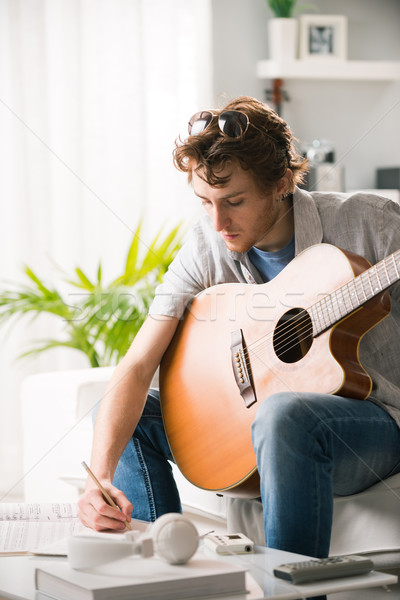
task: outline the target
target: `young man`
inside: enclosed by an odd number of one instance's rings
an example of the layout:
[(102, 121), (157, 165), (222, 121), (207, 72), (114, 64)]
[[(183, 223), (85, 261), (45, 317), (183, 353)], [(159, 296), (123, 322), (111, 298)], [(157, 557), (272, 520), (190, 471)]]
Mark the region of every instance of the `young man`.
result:
[[(360, 193), (346, 199), (343, 195), (305, 192), (297, 188), (306, 170), (305, 161), (295, 152), (292, 135), (286, 123), (265, 105), (252, 98), (244, 97), (231, 102), (223, 110), (198, 112), (189, 122), (189, 138), (177, 144), (174, 157), (177, 168), (187, 173), (195, 194), (203, 204), (206, 214), (198, 224), (172, 264), (156, 294), (149, 316), (125, 357), (117, 368), (101, 404), (96, 422), (91, 467), (120, 508), (121, 512), (107, 505), (99, 491), (88, 481), (86, 492), (79, 501), (81, 521), (94, 529), (124, 529), (123, 520), (133, 517), (151, 521), (164, 513), (180, 511), (180, 501), (168, 461), (172, 458), (163, 427), (158, 392), (149, 389), (151, 380), (174, 334), (185, 307), (199, 292), (216, 284), (235, 282), (258, 284), (272, 280), (295, 256), (310, 246), (324, 242), (365, 257), (373, 265), (400, 248), (400, 207), (388, 200)], [(252, 440), (260, 477), (267, 546), (318, 557), (328, 556), (334, 492), (341, 495), (353, 494), (400, 470), (400, 371), (398, 363), (400, 352), (400, 288), (396, 284), (391, 288), (392, 310), (389, 316), (370, 330), (362, 339), (359, 349), (360, 360), (374, 382), (368, 400), (360, 400), (313, 391), (279, 391), (257, 401), (259, 405), (252, 427)]]

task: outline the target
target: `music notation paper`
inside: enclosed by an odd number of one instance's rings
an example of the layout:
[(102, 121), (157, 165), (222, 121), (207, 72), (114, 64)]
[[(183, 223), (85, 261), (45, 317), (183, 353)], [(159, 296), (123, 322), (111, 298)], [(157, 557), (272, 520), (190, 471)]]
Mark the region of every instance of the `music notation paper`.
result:
[[(53, 556), (66, 556), (68, 538), (74, 535), (82, 535), (106, 538), (124, 535), (124, 532), (97, 532), (84, 526), (80, 521), (78, 515), (78, 507), (76, 503), (0, 503), (0, 556), (7, 556), (27, 554), (35, 554)], [(146, 532), (149, 523), (132, 518), (133, 529), (139, 533)]]
[(76, 503), (0, 503), (0, 555), (39, 553), (54, 555), (66, 555), (66, 549), (65, 540), (72, 535), (83, 534), (90, 531), (80, 523), (78, 516), (78, 509)]

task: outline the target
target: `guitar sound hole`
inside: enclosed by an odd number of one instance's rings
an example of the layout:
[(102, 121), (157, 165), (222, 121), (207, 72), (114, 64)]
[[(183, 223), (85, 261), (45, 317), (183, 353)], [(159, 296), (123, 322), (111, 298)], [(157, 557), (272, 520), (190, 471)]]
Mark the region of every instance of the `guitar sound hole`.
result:
[(310, 349), (313, 340), (312, 333), (312, 323), (309, 315), (303, 308), (294, 308), (283, 314), (276, 326), (273, 337), (273, 344), (275, 352), (279, 359), (286, 363), (293, 363), (298, 361), (304, 357)]

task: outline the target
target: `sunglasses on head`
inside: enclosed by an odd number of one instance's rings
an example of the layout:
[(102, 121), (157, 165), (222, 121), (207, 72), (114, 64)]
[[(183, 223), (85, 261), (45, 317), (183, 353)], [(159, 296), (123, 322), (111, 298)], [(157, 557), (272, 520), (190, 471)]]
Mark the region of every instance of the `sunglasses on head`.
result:
[(247, 115), (240, 111), (234, 110), (224, 111), (218, 114), (212, 112), (207, 110), (196, 113), (191, 118), (188, 124), (188, 129), (189, 135), (198, 135), (207, 129), (214, 117), (218, 117), (218, 126), (222, 133), (228, 137), (235, 138), (239, 138), (245, 134), (249, 125), (249, 120)]

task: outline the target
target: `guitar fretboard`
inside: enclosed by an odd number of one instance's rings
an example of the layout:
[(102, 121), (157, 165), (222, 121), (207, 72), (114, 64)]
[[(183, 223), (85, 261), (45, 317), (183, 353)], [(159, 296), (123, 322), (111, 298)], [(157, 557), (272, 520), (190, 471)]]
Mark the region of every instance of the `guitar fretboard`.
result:
[(374, 297), (387, 289), (400, 279), (400, 249), (394, 253), (359, 275), (346, 284), (325, 297), (313, 305), (308, 311), (312, 321), (314, 337), (321, 333), (342, 319), (347, 316)]

